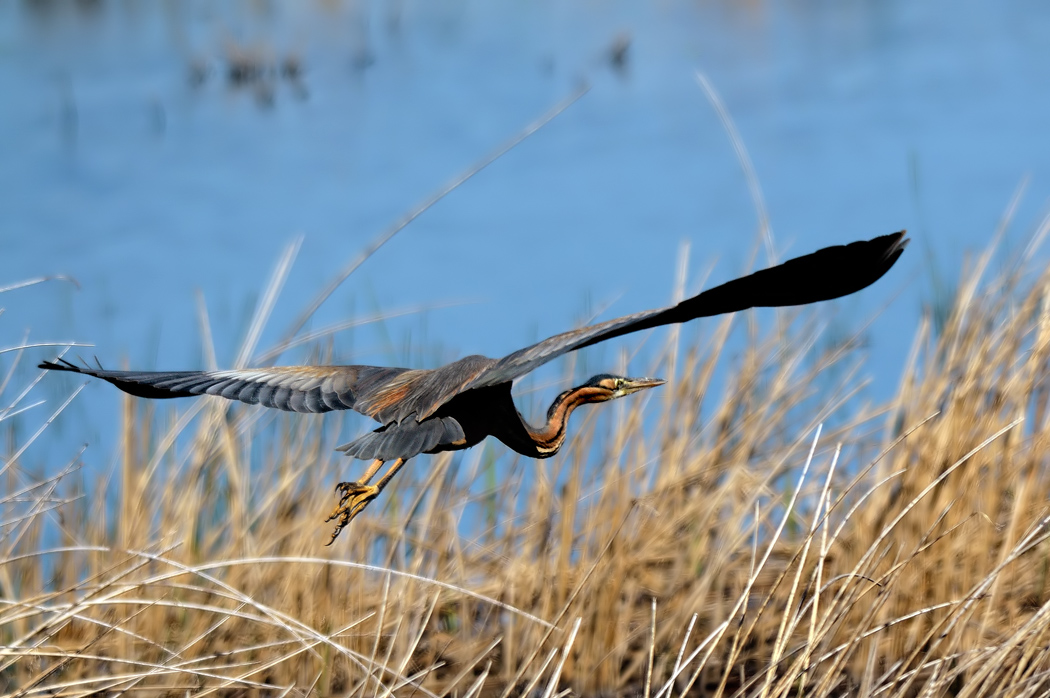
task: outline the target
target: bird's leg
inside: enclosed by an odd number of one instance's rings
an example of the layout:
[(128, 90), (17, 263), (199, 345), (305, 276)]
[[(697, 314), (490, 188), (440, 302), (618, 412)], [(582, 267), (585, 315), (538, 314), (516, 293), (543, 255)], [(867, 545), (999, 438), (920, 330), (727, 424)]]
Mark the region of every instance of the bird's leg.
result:
[(384, 462), (382, 459), (374, 459), (365, 473), (358, 481), (350, 482), (342, 482), (336, 485), (335, 491), (343, 494), (343, 501), (345, 501), (347, 491), (354, 491), (368, 484), (372, 478)]
[(336, 491), (341, 495), (339, 504), (327, 518), (326, 522), (339, 518), (330, 540), (327, 545), (331, 545), (344, 527), (350, 523), (383, 489), (392, 477), (397, 473), (407, 460), (399, 457), (374, 486), (368, 484), (385, 461), (378, 459), (374, 460), (360, 481), (339, 483), (336, 487)]
[(383, 490), (389, 481), (403, 466), (407, 460), (406, 458), (398, 458), (395, 462), (380, 479), (375, 486), (379, 492)]

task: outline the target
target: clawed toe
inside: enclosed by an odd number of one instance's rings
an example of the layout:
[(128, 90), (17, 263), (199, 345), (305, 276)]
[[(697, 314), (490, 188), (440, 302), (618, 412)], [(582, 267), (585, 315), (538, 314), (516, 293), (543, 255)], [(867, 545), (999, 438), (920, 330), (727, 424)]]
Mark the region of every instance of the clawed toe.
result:
[(335, 485), (334, 492), (340, 494), (341, 494), (344, 499), (349, 494), (363, 487), (359, 482), (356, 481), (352, 482), (341, 482)]
[(380, 492), (380, 488), (373, 485), (363, 485), (357, 482), (343, 482), (336, 486), (335, 491), (340, 494), (339, 504), (325, 520), (327, 522), (338, 519), (336, 526), (327, 545), (331, 545), (341, 532)]
[(335, 486), (335, 491), (340, 497), (339, 503), (325, 521), (337, 520), (336, 527), (327, 545), (331, 545), (340, 533), (372, 500), (376, 498), (394, 475), (399, 471), (406, 461), (406, 458), (397, 458), (395, 462), (379, 480), (374, 485), (368, 484), (381, 466), (385, 461), (381, 459), (374, 460), (360, 480), (353, 482), (341, 482)]

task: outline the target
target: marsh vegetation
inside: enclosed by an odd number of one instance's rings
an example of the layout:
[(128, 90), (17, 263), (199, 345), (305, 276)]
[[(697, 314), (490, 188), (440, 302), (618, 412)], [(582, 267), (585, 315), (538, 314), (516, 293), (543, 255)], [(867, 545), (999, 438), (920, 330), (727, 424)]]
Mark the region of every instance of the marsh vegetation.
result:
[[(219, 399), (165, 406), (125, 398), (118, 472), (94, 478), (70, 463), (31, 464), (31, 443), (49, 433), (7, 433), (2, 478), (2, 686), (12, 695), (208, 695), (722, 695), (727, 696), (1040, 695), (1050, 686), (1050, 560), (1047, 447), (1050, 442), (1048, 272), (1037, 271), (1029, 249), (986, 279), (991, 252), (972, 265), (936, 328), (928, 315), (915, 330), (914, 350), (893, 398), (866, 405), (863, 328), (835, 343), (821, 338), (829, 307), (779, 312), (768, 326), (745, 314), (667, 333), (653, 372), (668, 379), (664, 393), (576, 416), (570, 446), (549, 463), (516, 458), (495, 448), (417, 459), (390, 492), (328, 549), (318, 513), (350, 465), (332, 450), (338, 438), (331, 419), (234, 408)], [(2, 419), (32, 403), (35, 385), (4, 381)], [(729, 350), (732, 323), (748, 324), (744, 349)], [(24, 353), (26, 349), (5, 354), (6, 376)]]

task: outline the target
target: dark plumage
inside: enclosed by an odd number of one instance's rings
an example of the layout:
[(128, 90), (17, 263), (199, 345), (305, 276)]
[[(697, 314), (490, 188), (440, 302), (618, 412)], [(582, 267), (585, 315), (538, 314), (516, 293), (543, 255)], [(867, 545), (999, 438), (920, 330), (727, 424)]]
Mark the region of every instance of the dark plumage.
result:
[[(629, 379), (604, 374), (559, 395), (551, 406), (545, 426), (532, 427), (515, 408), (510, 390), (513, 380), (566, 353), (619, 336), (649, 328), (752, 308), (800, 305), (845, 296), (869, 286), (893, 266), (908, 242), (903, 231), (869, 240), (825, 248), (710, 289), (671, 307), (646, 311), (557, 335), (496, 360), (474, 354), (434, 370), (357, 366), (299, 366), (213, 371), (140, 372), (103, 370), (65, 362), (42, 362), (39, 368), (75, 372), (100, 378), (133, 395), (154, 399), (209, 395), (301, 413), (351, 409), (376, 419), (382, 427), (338, 448), (353, 457), (374, 461), (360, 482), (340, 483), (341, 502), (329, 519), (340, 518), (332, 538), (373, 499), (408, 458), (420, 454), (467, 448), (492, 435), (520, 453), (537, 458), (551, 457), (562, 446), (568, 415), (580, 404), (604, 401), (663, 383), (656, 379)], [(386, 460), (396, 462), (375, 485), (367, 484)]]

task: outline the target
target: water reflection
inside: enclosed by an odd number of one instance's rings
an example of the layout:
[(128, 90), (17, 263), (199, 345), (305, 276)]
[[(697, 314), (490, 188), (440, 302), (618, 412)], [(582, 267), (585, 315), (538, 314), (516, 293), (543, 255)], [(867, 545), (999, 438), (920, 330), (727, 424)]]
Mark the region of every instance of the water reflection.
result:
[(105, 9), (103, 0), (75, 0), (71, 2), (67, 0), (22, 0), (28, 15), (33, 19), (43, 24), (62, 22), (72, 20), (84, 21), (96, 17)]
[(217, 62), (202, 58), (190, 60), (189, 81), (194, 88), (202, 88), (214, 78), (223, 79), (230, 90), (250, 92), (261, 107), (272, 107), (279, 82), (289, 86), (289, 93), (298, 99), (304, 100), (309, 96), (304, 79), (304, 68), (301, 57), (295, 53), (286, 53), (282, 56), (275, 55), (273, 50), (262, 44), (241, 44), (227, 41), (221, 61)]

